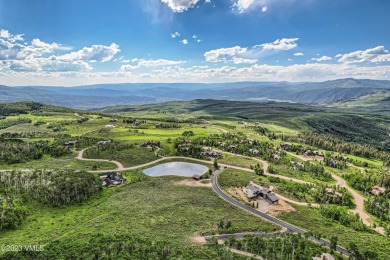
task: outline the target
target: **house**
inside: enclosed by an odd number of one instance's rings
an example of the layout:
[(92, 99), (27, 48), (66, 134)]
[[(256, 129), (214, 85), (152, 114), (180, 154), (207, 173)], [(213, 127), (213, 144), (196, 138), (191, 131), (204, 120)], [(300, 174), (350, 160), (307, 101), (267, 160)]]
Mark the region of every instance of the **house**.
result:
[(335, 190), (331, 188), (325, 188), (325, 193), (328, 195), (334, 195), (335, 194)]
[(314, 154), (312, 150), (306, 150), (304, 153), (304, 155), (309, 156), (314, 156)]
[(186, 152), (190, 150), (190, 147), (180, 147), (179, 150), (181, 152)]
[(314, 156), (317, 156), (324, 157), (324, 154), (320, 151), (313, 151)]
[(339, 162), (337, 160), (331, 159), (328, 163), (329, 166), (333, 168), (337, 168), (337, 166)]
[(201, 180), (201, 176), (199, 175), (194, 175), (193, 178), (194, 179), (198, 181)]
[(68, 141), (63, 144), (66, 146), (73, 146), (77, 144), (78, 142), (78, 140), (74, 140), (72, 141)]
[(273, 204), (277, 204), (279, 200), (279, 198), (272, 192), (268, 192), (266, 195), (266, 199)]
[(280, 144), (280, 147), (284, 149), (285, 149), (292, 146), (292, 143), (286, 142), (284, 142)]
[(304, 164), (300, 162), (296, 161), (290, 161), (290, 164), (299, 166), (300, 167), (304, 167)]
[(158, 141), (152, 141), (148, 140), (150, 141), (146, 141), (141, 144), (141, 147), (160, 147), (160, 142)]
[(255, 199), (258, 195), (260, 191), (259, 189), (251, 185), (248, 185), (244, 190), (244, 192), (248, 195), (246, 196), (250, 199)]
[(244, 125), (247, 123), (244, 121), (239, 121), (241, 122), (237, 122), (237, 124)]
[(224, 147), (226, 144), (226, 142), (218, 142), (217, 145), (221, 147)]
[(104, 126), (106, 127), (104, 128), (115, 128), (115, 126), (110, 124), (108, 124)]
[(200, 156), (204, 157), (213, 158), (217, 158), (221, 157), (222, 154), (218, 152), (212, 151), (204, 151), (206, 152), (202, 152), (201, 151)]
[(332, 255), (328, 253), (325, 253), (323, 254), (319, 257), (313, 257), (312, 260), (335, 260), (335, 259)]
[(272, 156), (273, 160), (280, 160), (280, 156), (276, 154), (273, 154)]
[(99, 141), (96, 143), (99, 145), (103, 145), (107, 144), (111, 142), (110, 140), (105, 141), (103, 140)]
[(377, 186), (373, 186), (370, 191), (371, 194), (375, 196), (381, 194), (385, 193), (386, 188), (384, 187)]
[(249, 149), (249, 152), (254, 155), (258, 155), (260, 152), (256, 149)]
[(114, 186), (115, 186), (126, 183), (126, 177), (125, 177), (121, 175), (117, 172), (110, 172), (112, 173), (102, 174), (98, 176), (102, 179), (104, 179), (102, 185), (107, 187)]
[(118, 119), (116, 118), (112, 118), (114, 119), (110, 119), (110, 122), (118, 122)]

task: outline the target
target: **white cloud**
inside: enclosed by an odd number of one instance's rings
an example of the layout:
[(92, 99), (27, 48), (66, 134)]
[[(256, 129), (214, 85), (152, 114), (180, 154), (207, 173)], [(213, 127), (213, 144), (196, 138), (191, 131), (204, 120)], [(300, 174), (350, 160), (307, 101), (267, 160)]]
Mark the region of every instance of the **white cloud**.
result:
[(267, 43), (259, 45), (257, 46), (263, 48), (263, 50), (289, 50), (294, 48), (298, 46), (297, 45), (296, 41), (300, 39), (298, 38), (281, 38), (283, 39), (278, 39), (271, 43)]
[[(56, 51), (68, 51), (70, 48), (57, 43), (47, 43), (39, 39), (33, 39), (31, 43), (25, 42), (21, 34), (15, 35), (6, 30), (0, 30), (0, 61), (1, 69), (4, 70), (20, 72), (44, 72), (77, 71), (89, 71), (93, 70), (92, 66), (87, 62), (94, 62), (98, 61), (103, 62), (111, 60), (115, 54), (120, 51), (119, 46), (115, 44), (111, 44), (110, 46), (96, 45), (89, 48), (86, 47), (78, 51), (69, 53), (62, 55), (57, 55)], [(51, 54), (51, 56), (46, 55)]]
[(171, 38), (173, 38), (180, 37), (180, 33), (178, 32), (173, 33), (171, 34)]
[(137, 64), (133, 65), (123, 65), (120, 67), (120, 71), (129, 71), (141, 68), (161, 67), (166, 66), (171, 66), (186, 63), (186, 61), (161, 59), (153, 60), (148, 60), (135, 58), (130, 61)]
[(53, 57), (56, 59), (63, 61), (72, 61), (79, 60), (93, 62), (99, 61), (100, 62), (106, 62), (111, 60), (115, 55), (121, 51), (118, 44), (113, 43), (109, 46), (99, 45), (93, 45), (90, 47), (85, 47), (82, 49), (78, 51), (69, 53), (61, 56), (59, 56)]
[(187, 45), (188, 44), (188, 40), (186, 39), (182, 39), (184, 40), (180, 41), (183, 45)]
[(19, 34), (15, 35), (11, 34), (8, 30), (1, 29), (0, 32), (0, 38), (2, 38), (6, 39), (11, 42), (21, 41), (25, 40), (23, 38), (23, 34)]
[(248, 59), (236, 57), (232, 57), (234, 58), (232, 60), (234, 64), (253, 64), (257, 62), (259, 60), (253, 59)]
[(247, 50), (247, 48), (243, 48), (239, 46), (234, 46), (236, 47), (226, 48), (222, 48), (214, 50), (209, 51), (204, 54), (206, 61), (211, 62), (215, 62), (226, 61), (228, 57), (229, 58), (236, 56), (236, 55), (245, 53)]
[(173, 12), (183, 12), (188, 10), (189, 9), (194, 7), (199, 1), (200, 0), (161, 0), (161, 2), (166, 4)]
[(300, 52), (292, 54), (295, 56), (304, 56), (304, 54)]
[(339, 62), (348, 64), (355, 63), (359, 63), (368, 62), (373, 63), (386, 62), (390, 61), (390, 57), (388, 49), (387, 51), (384, 46), (378, 46), (373, 48), (365, 50), (361, 50), (342, 55), (340, 54), (339, 54), (335, 57), (339, 57), (338, 63)]
[(300, 1), (294, 0), (233, 0), (233, 4), (231, 8), (232, 10), (236, 11), (241, 14), (246, 13), (252, 11), (256, 11), (260, 10), (265, 13), (270, 5), (277, 6), (279, 10), (280, 9), (284, 8), (288, 4), (300, 4), (300, 5), (309, 3), (313, 1), (314, 0), (298, 0)]
[(328, 56), (323, 56), (319, 58), (313, 58), (310, 60), (315, 61), (319, 62), (332, 60), (332, 58)]

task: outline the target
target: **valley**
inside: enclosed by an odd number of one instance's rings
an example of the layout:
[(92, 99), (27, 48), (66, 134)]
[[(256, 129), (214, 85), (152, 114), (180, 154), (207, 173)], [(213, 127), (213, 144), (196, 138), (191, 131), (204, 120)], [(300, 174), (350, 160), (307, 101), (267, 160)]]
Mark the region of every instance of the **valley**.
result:
[[(257, 236), (272, 244), (295, 239), (306, 248), (286, 247), (284, 254), (297, 254), (306, 259), (328, 252), (341, 259), (352, 254), (375, 255), (377, 259), (386, 259), (390, 247), (387, 193), (390, 181), (388, 174), (390, 158), (386, 136), (390, 131), (387, 116), (341, 113), (322, 108), (296, 104), (276, 103), (259, 103), (211, 100), (195, 100), (160, 104), (106, 108), (92, 111), (76, 110), (30, 102), (24, 102), (0, 105), (1, 117), (0, 123), (7, 122), (1, 131), (0, 182), (2, 209), (0, 244), (41, 244), (45, 246), (45, 252), (2, 252), (0, 258), (42, 259), (73, 254), (80, 258), (118, 254), (139, 258), (189, 256), (198, 259), (213, 257), (244, 259), (256, 250), (250, 246)], [(148, 177), (143, 170), (169, 162), (188, 162), (207, 166), (207, 172), (195, 178), (174, 176)], [(268, 188), (280, 201), (274, 205), (262, 197), (248, 198), (246, 193), (249, 185)], [(108, 250), (114, 241), (126, 247), (132, 244), (133, 250)], [(256, 252), (255, 256), (264, 257), (272, 252), (266, 248), (264, 252)], [(113, 173), (118, 174), (120, 182), (105, 177)], [(97, 250), (92, 248), (99, 245), (100, 241), (112, 241)], [(86, 248), (83, 252), (75, 252), (69, 247)], [(107, 178), (109, 187), (101, 186), (102, 178)], [(242, 239), (252, 242), (240, 247)], [(366, 121), (372, 127), (363, 127)], [(332, 131), (323, 131), (332, 125)]]

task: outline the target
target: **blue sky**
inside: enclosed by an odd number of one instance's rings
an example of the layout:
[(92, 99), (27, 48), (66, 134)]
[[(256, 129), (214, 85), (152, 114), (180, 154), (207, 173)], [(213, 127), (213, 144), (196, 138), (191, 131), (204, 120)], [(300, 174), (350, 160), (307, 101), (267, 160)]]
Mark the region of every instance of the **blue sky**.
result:
[(390, 79), (390, 1), (386, 0), (195, 0), (55, 0), (0, 0), (0, 79), (3, 85), (72, 85), (126, 82), (223, 82), (246, 81), (318, 81), (349, 77), (380, 79)]

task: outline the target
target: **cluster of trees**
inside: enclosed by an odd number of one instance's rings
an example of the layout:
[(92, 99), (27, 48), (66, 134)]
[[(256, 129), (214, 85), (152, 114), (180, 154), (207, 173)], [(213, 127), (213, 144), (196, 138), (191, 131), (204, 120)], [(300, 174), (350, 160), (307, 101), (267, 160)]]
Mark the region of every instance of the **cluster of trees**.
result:
[(321, 214), (323, 216), (336, 221), (340, 222), (342, 225), (353, 228), (355, 230), (361, 231), (365, 231), (369, 229), (363, 224), (363, 223), (360, 218), (358, 213), (354, 214), (349, 214), (347, 208), (334, 205), (321, 205), (319, 210)]
[(17, 103), (12, 103), (0, 104), (0, 115), (4, 116), (17, 115), (22, 114), (26, 114), (31, 111), (38, 110), (40, 110), (43, 106), (43, 105), (38, 103), (32, 102), (15, 102)]
[(10, 120), (6, 119), (7, 120), (1, 120), (0, 123), (0, 129), (4, 129), (15, 125), (31, 123), (33, 121), (29, 118), (20, 117), (14, 120)]
[(348, 184), (357, 190), (368, 194), (373, 186), (377, 186), (384, 187), (390, 190), (390, 177), (387, 173), (385, 169), (366, 169), (364, 173), (348, 173), (342, 176), (346, 181), (347, 179)]
[(90, 119), (87, 117), (82, 117), (78, 119), (77, 122), (79, 124), (81, 124), (88, 121)]
[(53, 206), (63, 206), (76, 203), (81, 203), (102, 191), (102, 185), (100, 179), (92, 173), (72, 170), (41, 170), (43, 171), (25, 172), (19, 172), (15, 171), (11, 172), (5, 172), (0, 175), (0, 183), (5, 187), (14, 188), (15, 196), (20, 196), (20, 193), (24, 192), (33, 198)]
[(17, 140), (0, 140), (0, 162), (9, 164), (25, 162), (27, 161), (41, 159), (43, 155), (42, 149), (35, 143), (29, 143), (21, 141)]
[(195, 135), (193, 131), (184, 131), (182, 134), (182, 136), (191, 137), (189, 136), (194, 136)]
[(39, 103), (28, 101), (24, 102), (22, 102), (8, 103), (0, 104), (0, 116), (7, 116), (25, 114), (32, 113), (30, 114), (44, 115), (48, 112), (73, 112), (74, 110), (68, 108), (52, 106), (50, 105), (44, 105)]
[(280, 236), (272, 238), (266, 236), (262, 237), (251, 235), (245, 236), (242, 240), (231, 238), (225, 242), (225, 245), (229, 247), (244, 251), (261, 256), (266, 259), (284, 260), (285, 259), (295, 259), (310, 260), (316, 256), (322, 256), (320, 255), (329, 251), (320, 245), (310, 241), (301, 235), (293, 234), (280, 234)]
[(44, 154), (49, 155), (53, 157), (60, 157), (66, 155), (71, 154), (71, 151), (64, 146), (63, 139), (55, 139), (52, 144), (48, 140), (43, 140), (36, 142), (30, 143), (17, 139), (0, 139), (0, 162), (9, 164), (26, 162), (32, 160), (37, 160), (42, 158)]
[[(352, 208), (355, 206), (354, 201), (352, 195), (348, 193), (346, 189), (342, 187), (319, 184), (317, 185), (313, 184), (297, 183), (270, 176), (269, 181), (277, 184), (278, 190), (285, 194), (290, 195), (302, 201), (310, 202), (314, 202), (322, 204), (333, 204), (345, 206)], [(329, 194), (326, 189), (331, 189), (335, 192), (339, 193), (343, 196), (338, 196), (335, 194)]]
[(194, 144), (188, 140), (184, 139), (186, 138), (179, 137), (174, 140), (174, 146), (177, 151), (176, 155), (187, 156), (197, 158), (201, 158), (200, 153), (204, 151), (204, 150), (201, 145), (195, 144)]
[(297, 174), (309, 174), (315, 178), (324, 181), (330, 181), (332, 180), (331, 173), (327, 172), (323, 166), (309, 161), (303, 162), (303, 166), (300, 166), (292, 164), (291, 163), (287, 158), (283, 157), (279, 160), (274, 160), (270, 165), (268, 169), (269, 172), (274, 174), (278, 174), (284, 172), (293, 172)]
[(388, 196), (390, 195), (390, 191), (386, 194), (381, 195), (383, 196), (371, 196), (365, 203), (365, 207), (367, 211), (373, 215), (378, 217), (381, 220), (387, 222), (390, 226), (390, 200)]
[(258, 125), (254, 125), (256, 126), (245, 126), (245, 128), (253, 129), (258, 133), (264, 136), (265, 136), (270, 133), (270, 130), (268, 128), (262, 127)]
[(156, 124), (155, 127), (158, 128), (166, 129), (175, 128), (180, 128), (182, 127), (178, 124), (172, 124), (162, 123), (158, 123), (160, 124)]
[(26, 208), (22, 203), (21, 199), (6, 195), (7, 194), (0, 194), (0, 230), (15, 229), (21, 225), (23, 221), (27, 216), (28, 212)]
[(43, 251), (24, 250), (22, 251), (6, 252), (1, 259), (18, 259), (22, 260), (27, 259), (43, 260), (50, 259), (159, 259), (163, 260), (168, 259), (232, 259), (232, 253), (219, 247), (216, 251), (214, 246), (209, 245), (201, 246), (197, 246), (179, 247), (167, 240), (154, 240), (150, 238), (143, 238), (139, 236), (125, 235), (110, 235), (96, 234), (89, 238), (77, 239), (64, 239), (52, 241), (45, 246)]
[(123, 118), (122, 122), (123, 120), (123, 123), (129, 124), (132, 124), (136, 122), (138, 120), (135, 118)]
[(385, 151), (381, 151), (371, 146), (348, 142), (329, 135), (319, 134), (311, 132), (306, 132), (299, 135), (298, 138), (294, 137), (283, 137), (284, 140), (288, 140), (293, 141), (302, 142), (306, 144), (328, 150), (336, 151), (337, 152), (351, 154), (367, 158), (375, 158), (380, 159), (384, 161), (385, 165), (390, 165), (390, 153)]

